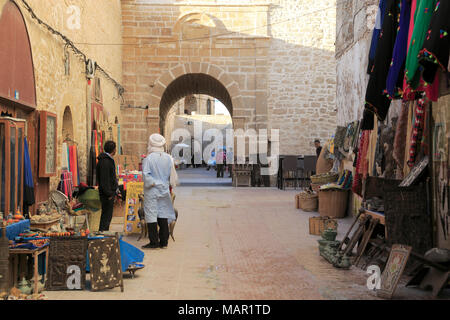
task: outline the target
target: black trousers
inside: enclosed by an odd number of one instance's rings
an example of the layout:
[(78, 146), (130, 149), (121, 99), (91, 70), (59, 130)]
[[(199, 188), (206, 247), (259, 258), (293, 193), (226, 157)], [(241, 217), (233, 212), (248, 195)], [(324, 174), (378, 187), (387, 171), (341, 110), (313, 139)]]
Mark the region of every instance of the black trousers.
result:
[[(169, 234), (168, 219), (166, 218), (158, 218), (156, 223), (147, 223), (148, 229), (148, 234), (150, 242), (151, 245), (155, 245), (166, 246), (168, 245)], [(158, 226), (159, 228), (159, 235), (158, 232)]]
[(113, 214), (114, 201), (114, 197), (110, 200), (105, 196), (100, 196), (101, 203), (102, 207), (101, 219), (100, 220), (99, 231), (109, 231), (109, 229)]
[(217, 164), (217, 178), (222, 177), (224, 177), (224, 164)]

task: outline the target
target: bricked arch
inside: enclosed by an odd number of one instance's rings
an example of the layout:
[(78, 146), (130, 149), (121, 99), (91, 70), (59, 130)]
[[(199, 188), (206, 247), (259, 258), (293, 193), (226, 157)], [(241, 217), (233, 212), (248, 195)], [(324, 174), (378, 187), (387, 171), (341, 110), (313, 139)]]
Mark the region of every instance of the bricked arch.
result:
[(238, 83), (221, 68), (213, 64), (196, 62), (181, 64), (173, 68), (158, 78), (151, 93), (150, 109), (158, 108), (159, 119), (158, 124), (160, 128), (164, 128), (164, 123), (166, 115), (175, 102), (186, 95), (193, 94), (207, 94), (220, 100), (228, 109), (233, 118), (235, 111), (243, 107), (242, 101), (242, 97)]

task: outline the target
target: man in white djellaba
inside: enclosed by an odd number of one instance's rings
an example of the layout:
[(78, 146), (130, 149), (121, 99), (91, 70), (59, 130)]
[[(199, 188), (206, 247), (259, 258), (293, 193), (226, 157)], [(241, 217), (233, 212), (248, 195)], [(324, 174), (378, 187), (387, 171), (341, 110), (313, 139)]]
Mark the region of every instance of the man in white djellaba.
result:
[(142, 167), (142, 173), (144, 185), (144, 206), (145, 218), (148, 228), (148, 232), (150, 243), (141, 247), (147, 249), (167, 248), (169, 236), (168, 222), (176, 219), (170, 191), (170, 187), (175, 188), (178, 182), (178, 178), (173, 159), (164, 149), (166, 142), (165, 138), (159, 134), (153, 134), (149, 137), (148, 150), (148, 156), (143, 160)]

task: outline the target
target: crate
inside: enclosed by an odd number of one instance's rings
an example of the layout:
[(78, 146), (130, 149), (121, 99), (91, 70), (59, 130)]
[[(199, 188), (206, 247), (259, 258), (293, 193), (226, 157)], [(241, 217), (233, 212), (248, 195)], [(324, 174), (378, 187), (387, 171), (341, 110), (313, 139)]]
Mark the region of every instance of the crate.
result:
[(328, 228), (335, 230), (337, 230), (337, 228), (338, 224), (336, 219), (333, 219), (329, 217), (324, 217), (321, 216), (317, 217), (310, 217), (309, 220), (309, 233), (312, 235), (321, 235), (324, 230)]
[(322, 216), (327, 216), (333, 218), (344, 218), (346, 215), (348, 204), (349, 193), (348, 190), (331, 189), (329, 190), (319, 190), (319, 214)]

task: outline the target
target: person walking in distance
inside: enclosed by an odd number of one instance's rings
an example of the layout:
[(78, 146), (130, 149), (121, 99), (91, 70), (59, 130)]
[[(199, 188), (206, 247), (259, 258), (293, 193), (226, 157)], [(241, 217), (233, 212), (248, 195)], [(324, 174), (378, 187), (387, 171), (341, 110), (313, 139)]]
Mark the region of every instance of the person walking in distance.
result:
[(217, 174), (217, 178), (223, 178), (224, 176), (224, 156), (225, 156), (223, 148), (221, 149), (219, 149), (216, 156), (216, 162)]
[[(165, 138), (159, 134), (153, 134), (149, 137), (148, 154), (142, 164), (142, 173), (144, 184), (144, 206), (145, 218), (148, 228), (148, 234), (150, 242), (141, 248), (148, 249), (167, 248), (169, 236), (169, 224), (168, 220), (176, 220), (176, 217), (173, 205), (170, 191), (170, 187), (175, 188), (178, 178), (172, 157), (163, 150), (166, 143)], [(159, 235), (158, 232), (158, 225), (159, 227)]]
[(112, 219), (114, 203), (114, 198), (118, 190), (118, 184), (116, 176), (116, 169), (115, 162), (113, 158), (116, 152), (116, 143), (113, 141), (107, 141), (104, 146), (104, 152), (97, 157), (98, 161), (96, 166), (97, 180), (102, 209), (101, 218), (100, 220), (99, 231), (109, 231), (110, 224)]

